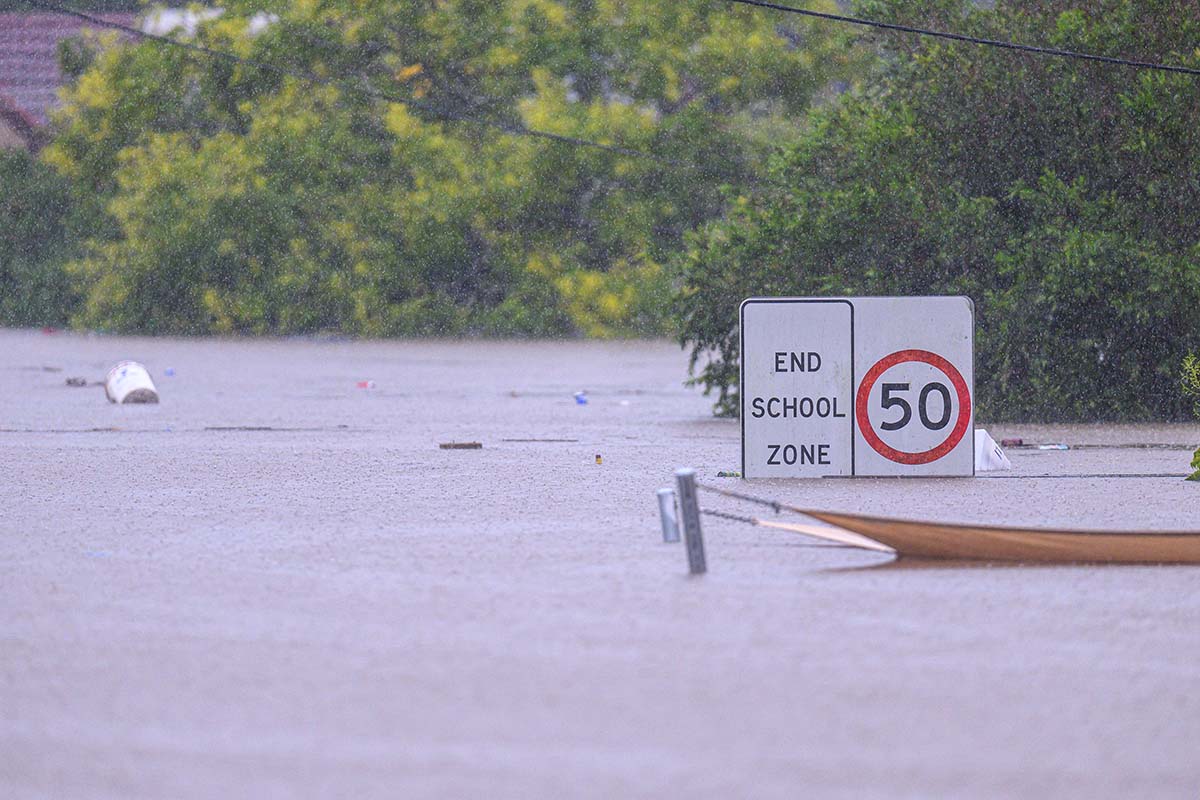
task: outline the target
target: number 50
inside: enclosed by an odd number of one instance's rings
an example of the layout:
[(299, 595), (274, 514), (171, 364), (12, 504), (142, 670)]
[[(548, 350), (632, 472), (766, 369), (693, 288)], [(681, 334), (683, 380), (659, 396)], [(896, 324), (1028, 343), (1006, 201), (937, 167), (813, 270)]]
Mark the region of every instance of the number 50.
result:
[[(925, 385), (920, 392), (918, 399), (918, 414), (922, 424), (928, 429), (935, 431), (945, 428), (950, 421), (951, 411), (951, 396), (949, 388), (942, 383), (934, 381)], [(902, 414), (895, 422), (882, 422), (879, 427), (885, 431), (894, 431), (906, 427), (912, 419), (912, 407), (905, 398), (894, 396), (895, 393), (908, 392), (910, 388), (910, 383), (883, 383), (882, 387), (881, 404), (884, 410), (899, 406)], [(928, 411), (928, 399), (930, 394), (936, 392), (942, 396), (942, 410), (940, 419), (931, 421)]]

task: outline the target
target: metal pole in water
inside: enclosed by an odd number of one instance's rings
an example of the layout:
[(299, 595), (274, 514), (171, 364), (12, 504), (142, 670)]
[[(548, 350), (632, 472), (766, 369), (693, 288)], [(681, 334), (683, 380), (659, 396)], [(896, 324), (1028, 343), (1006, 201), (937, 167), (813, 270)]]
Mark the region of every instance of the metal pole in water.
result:
[(676, 486), (679, 508), (679, 519), (686, 545), (689, 569), (692, 574), (701, 574), (706, 572), (706, 561), (700, 520), (700, 516), (694, 469), (682, 468), (675, 472)]
[(672, 543), (680, 541), (680, 532), (676, 513), (675, 490), (668, 488), (662, 488), (657, 491), (657, 495), (663, 539), (664, 543)]

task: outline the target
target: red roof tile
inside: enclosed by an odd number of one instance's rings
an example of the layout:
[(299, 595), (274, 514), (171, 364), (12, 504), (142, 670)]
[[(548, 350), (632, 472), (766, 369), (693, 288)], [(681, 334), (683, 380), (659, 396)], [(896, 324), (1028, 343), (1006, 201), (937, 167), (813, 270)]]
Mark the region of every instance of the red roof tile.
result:
[(18, 107), (9, 99), (0, 94), (0, 124), (6, 127), (22, 141), (28, 150), (38, 150), (42, 142), (42, 130), (32, 116)]
[[(94, 29), (95, 25), (62, 15), (46, 13), (0, 13), (0, 95), (9, 98), (15, 106), (41, 124), (46, 122), (49, 111), (59, 105), (56, 91), (63, 83), (63, 77), (58, 69), (57, 46), (59, 41), (76, 36), (84, 29)], [(100, 18), (128, 25), (133, 24), (136, 15), (127, 13), (97, 14)]]

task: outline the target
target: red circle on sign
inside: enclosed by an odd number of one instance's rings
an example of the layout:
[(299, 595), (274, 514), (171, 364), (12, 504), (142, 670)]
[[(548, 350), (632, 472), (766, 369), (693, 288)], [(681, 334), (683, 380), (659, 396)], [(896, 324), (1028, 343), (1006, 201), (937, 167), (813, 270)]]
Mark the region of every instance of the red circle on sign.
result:
[[(923, 350), (911, 349), (898, 351), (883, 358), (870, 368), (861, 383), (856, 398), (856, 418), (859, 429), (867, 443), (878, 453), (888, 459), (902, 464), (915, 465), (927, 464), (937, 460), (949, 453), (962, 439), (970, 425), (971, 409), (970, 391), (959, 371), (946, 359), (934, 353)], [(954, 386), (960, 407), (958, 418), (950, 434), (943, 442), (928, 450), (914, 453), (898, 450), (885, 443), (871, 426), (868, 413), (868, 400), (874, 384), (885, 371), (898, 364), (915, 361), (930, 365), (944, 373)]]

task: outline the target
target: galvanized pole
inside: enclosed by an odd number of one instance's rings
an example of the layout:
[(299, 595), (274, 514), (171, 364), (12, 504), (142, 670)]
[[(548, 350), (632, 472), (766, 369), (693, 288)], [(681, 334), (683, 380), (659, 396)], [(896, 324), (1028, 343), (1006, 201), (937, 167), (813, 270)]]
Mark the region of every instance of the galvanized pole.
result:
[(672, 543), (680, 541), (680, 534), (676, 511), (675, 490), (668, 488), (662, 488), (657, 491), (657, 495), (663, 539), (664, 543)]
[(688, 468), (680, 468), (675, 473), (679, 512), (679, 522), (682, 528), (687, 550), (689, 569), (692, 574), (701, 574), (706, 572), (706, 561), (700, 520), (700, 516), (695, 477), (695, 470)]

